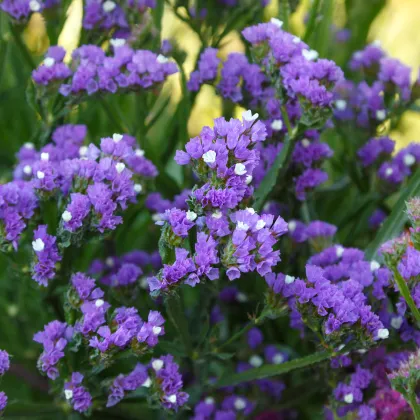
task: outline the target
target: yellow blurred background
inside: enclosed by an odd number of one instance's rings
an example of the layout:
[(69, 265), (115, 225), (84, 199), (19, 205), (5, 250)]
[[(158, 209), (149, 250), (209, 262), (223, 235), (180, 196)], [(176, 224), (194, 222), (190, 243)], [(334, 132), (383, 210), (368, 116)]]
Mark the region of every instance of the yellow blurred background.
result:
[[(387, 0), (387, 4), (373, 23), (370, 29), (369, 37), (371, 41), (379, 40), (384, 49), (392, 56), (399, 59), (413, 69), (413, 80), (417, 75), (417, 71), (420, 65), (420, 32), (419, 28), (420, 14), (420, 0)], [(184, 23), (175, 17), (167, 7), (164, 14), (163, 31), (162, 38), (176, 39), (189, 54), (185, 64), (187, 74), (191, 71), (199, 49), (199, 40), (195, 33)], [(197, 99), (196, 104), (189, 122), (189, 130), (191, 135), (197, 134), (203, 125), (211, 125), (214, 118), (221, 115), (221, 102), (211, 87), (204, 85)], [(59, 42), (68, 52), (68, 56), (78, 45), (83, 14), (83, 0), (73, 0), (67, 12), (67, 18), (59, 38)], [(43, 54), (49, 46), (49, 42), (42, 16), (38, 14), (34, 14), (25, 32), (25, 41), (31, 51), (37, 54)], [(411, 141), (418, 141), (420, 136), (420, 114), (413, 112), (406, 112), (397, 130), (391, 134), (396, 141), (399, 149)], [(301, 34), (304, 28), (303, 19), (311, 0), (304, 0), (290, 20), (294, 32)], [(231, 33), (225, 46), (221, 52), (222, 57), (233, 51), (243, 51), (243, 46), (238, 36)], [(344, 0), (335, 0), (334, 5), (335, 9), (334, 14), (339, 27), (344, 15)], [(178, 100), (180, 93), (179, 83), (176, 79), (172, 81), (170, 88), (173, 101)], [(272, 1), (266, 10), (266, 18), (276, 15), (276, 1)]]

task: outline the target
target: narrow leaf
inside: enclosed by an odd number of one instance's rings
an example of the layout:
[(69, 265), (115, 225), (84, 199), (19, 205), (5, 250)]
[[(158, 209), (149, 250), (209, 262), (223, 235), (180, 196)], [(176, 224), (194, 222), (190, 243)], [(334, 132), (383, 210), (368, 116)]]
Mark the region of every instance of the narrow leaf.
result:
[(220, 387), (233, 386), (245, 382), (251, 381), (253, 380), (266, 378), (279, 375), (298, 369), (304, 368), (313, 364), (318, 363), (330, 358), (335, 354), (325, 351), (321, 352), (318, 352), (302, 358), (297, 359), (278, 365), (265, 365), (258, 368), (251, 369), (237, 374), (223, 376), (216, 384), (216, 387)]
[(420, 194), (420, 169), (418, 169), (405, 189), (401, 193), (399, 200), (395, 205), (391, 213), (385, 221), (376, 236), (374, 240), (370, 243), (365, 252), (366, 257), (369, 261), (374, 258), (380, 246), (385, 242), (397, 236), (401, 231), (407, 220), (406, 214), (404, 210), (406, 201), (412, 197)]
[(277, 156), (272, 166), (267, 173), (257, 189), (255, 193), (255, 200), (254, 207), (256, 211), (260, 211), (263, 207), (270, 193), (276, 184), (278, 178), (281, 170), (287, 162), (289, 156), (291, 152), (293, 142), (291, 137), (287, 135), (285, 140), (284, 145), (281, 151)]
[(420, 313), (413, 299), (407, 284), (400, 274), (397, 269), (394, 269), (393, 272), (395, 281), (401, 294), (404, 298), (410, 308), (412, 313), (416, 320), (419, 326), (420, 326)]

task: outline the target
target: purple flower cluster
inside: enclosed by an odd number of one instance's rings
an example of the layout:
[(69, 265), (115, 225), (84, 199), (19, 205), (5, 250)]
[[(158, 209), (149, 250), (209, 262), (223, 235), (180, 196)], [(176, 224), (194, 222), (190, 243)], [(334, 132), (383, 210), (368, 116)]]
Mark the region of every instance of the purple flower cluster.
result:
[(0, 4), (0, 9), (4, 12), (8, 14), (11, 18), (19, 23), (25, 23), (33, 13), (37, 13), (42, 12), (44, 8), (49, 7), (48, 1), (44, 2), (43, 0), (3, 0)]
[(204, 185), (193, 192), (192, 196), (203, 209), (234, 209), (246, 197), (250, 196), (251, 192), (249, 185), (252, 180), (252, 174), (259, 161), (259, 153), (253, 149), (257, 143), (266, 140), (266, 130), (263, 123), (256, 121), (258, 114), (252, 115), (251, 110), (243, 114), (243, 121), (232, 119), (228, 122), (223, 118), (217, 118), (213, 129), (205, 127), (199, 136), (190, 140), (185, 147), (186, 152), (178, 150), (175, 157), (176, 162), (181, 165), (192, 164), (195, 172)]
[(33, 279), (39, 284), (43, 286), (48, 286), (48, 281), (55, 277), (55, 273), (56, 263), (60, 261), (61, 257), (56, 244), (56, 238), (48, 234), (46, 225), (40, 225), (34, 232), (34, 239), (32, 243), (32, 247), (36, 257), (36, 262), (33, 268)]
[(91, 265), (89, 273), (99, 278), (99, 281), (107, 286), (116, 287), (126, 286), (134, 284), (140, 279), (140, 287), (148, 286), (143, 284), (141, 277), (145, 271), (152, 269), (158, 270), (161, 266), (161, 259), (159, 253), (156, 251), (150, 254), (144, 251), (135, 250), (118, 257), (114, 256), (106, 258), (104, 261), (100, 260), (94, 260)]
[(204, 83), (215, 80), (217, 76), (220, 60), (217, 56), (218, 49), (213, 48), (207, 48), (201, 55), (198, 64), (198, 70), (194, 71), (190, 74), (190, 78), (188, 82), (187, 86), (190, 91), (198, 91), (200, 86)]
[(248, 417), (252, 414), (255, 408), (255, 403), (251, 402), (247, 397), (235, 394), (226, 397), (218, 404), (213, 397), (207, 397), (198, 403), (194, 408), (194, 420), (233, 420), (244, 416)]
[(41, 85), (47, 86), (52, 84), (55, 82), (61, 82), (71, 76), (71, 71), (67, 65), (63, 61), (65, 56), (65, 52), (64, 48), (58, 46), (54, 46), (49, 48), (46, 54), (42, 64), (38, 68), (34, 70), (32, 75), (33, 79), (36, 84)]
[(372, 312), (371, 306), (367, 305), (367, 299), (363, 292), (363, 277), (359, 281), (352, 279), (336, 282), (330, 281), (331, 274), (327, 269), (307, 264), (306, 269), (307, 280), (302, 280), (289, 275), (269, 273), (266, 277), (267, 284), (276, 294), (280, 293), (286, 298), (293, 297), (296, 301), (304, 319), (319, 316), (320, 330), (327, 336), (332, 335), (333, 340), (342, 328), (345, 332), (347, 326), (358, 324), (362, 328), (368, 340), (373, 341), (389, 337), (389, 331), (384, 326), (377, 315)]
[(141, 14), (145, 12), (150, 8), (156, 8), (156, 0), (127, 0), (117, 3), (111, 0), (89, 0), (85, 2), (84, 12), (83, 27), (88, 30), (98, 29), (102, 33), (104, 30), (109, 31), (113, 30), (122, 31), (127, 31), (129, 28), (129, 21), (137, 21), (138, 19), (137, 14)]
[(88, 411), (92, 404), (92, 397), (88, 390), (82, 385), (82, 382), (84, 377), (81, 373), (77, 372), (73, 372), (70, 380), (64, 384), (64, 393), (66, 400), (68, 400), (75, 411), (84, 412)]
[(266, 68), (266, 72), (280, 78), (281, 82), (289, 97), (298, 99), (304, 108), (308, 106), (325, 107), (331, 106), (333, 98), (332, 88), (344, 78), (341, 70), (334, 62), (323, 59), (318, 59), (318, 53), (310, 48), (298, 38), (282, 30), (282, 22), (275, 19), (268, 23), (261, 24), (247, 28), (242, 32), (246, 40), (251, 43), (253, 47), (257, 49), (264, 45), (267, 51), (261, 59), (261, 64)]
[[(9, 370), (10, 366), (9, 354), (4, 350), (0, 350), (0, 377), (2, 376)], [(6, 395), (2, 390), (0, 393), (0, 413), (4, 410), (7, 404), (8, 399)]]
[(85, 336), (89, 337), (89, 345), (103, 353), (109, 351), (118, 351), (130, 346), (132, 342), (141, 344), (144, 343), (149, 347), (154, 347), (158, 342), (158, 337), (165, 333), (163, 325), (164, 320), (161, 314), (156, 311), (149, 311), (148, 319), (145, 323), (138, 314), (137, 309), (122, 307), (116, 309), (109, 326), (106, 322), (107, 312), (112, 306), (104, 300), (104, 292), (95, 285), (95, 280), (86, 276), (82, 273), (77, 273), (72, 276), (72, 285), (77, 295), (77, 299), (73, 303), (82, 313), (82, 319), (76, 322), (75, 329)]
[(19, 180), (0, 185), (0, 230), (1, 242), (6, 241), (11, 243), (16, 250), (20, 236), (26, 226), (27, 221), (33, 217), (35, 209), (38, 207), (38, 201), (30, 183)]
[(387, 353), (385, 347), (380, 347), (371, 350), (362, 357), (357, 353), (351, 353), (345, 356), (348, 360), (341, 380), (333, 391), (337, 415), (341, 417), (348, 415), (365, 420), (392, 420), (409, 415), (410, 411), (409, 406), (401, 394), (391, 388), (391, 382), (400, 375), (404, 376), (410, 369), (406, 369), (410, 364), (409, 353), (405, 351), (397, 353)]
[(64, 350), (68, 343), (71, 339), (73, 334), (73, 328), (64, 323), (57, 321), (52, 321), (44, 327), (44, 330), (35, 334), (33, 340), (43, 345), (43, 352), (38, 361), (39, 369), (47, 375), (50, 379), (55, 380), (59, 375), (59, 373), (57, 365), (64, 356)]
[(126, 375), (119, 375), (114, 381), (111, 387), (107, 405), (109, 407), (115, 405), (124, 398), (125, 392), (130, 391), (134, 391), (140, 387), (150, 388), (156, 391), (153, 397), (165, 408), (176, 411), (186, 403), (188, 399), (189, 395), (182, 391), (183, 384), (182, 377), (179, 372), (179, 367), (173, 360), (173, 356), (168, 355), (158, 358), (153, 358), (148, 366), (138, 364), (130, 374)]
[[(358, 83), (347, 81), (338, 84), (336, 91), (335, 116), (339, 122), (355, 121), (358, 126), (363, 128), (374, 127), (381, 123), (388, 118), (390, 112), (398, 111), (410, 101), (412, 94), (410, 76), (411, 70), (400, 62), (387, 56), (384, 50), (376, 43), (368, 45), (363, 51), (357, 51), (350, 62), (350, 68), (354, 71), (361, 71), (366, 79)], [(392, 107), (388, 110), (384, 103), (392, 103)]]
[[(168, 76), (177, 72), (175, 63), (169, 62), (167, 58), (147, 50), (134, 50), (127, 45), (122, 45), (114, 48), (113, 56), (107, 56), (101, 48), (94, 45), (83, 45), (74, 51), (72, 55), (72, 61), (69, 67), (61, 62), (64, 51), (59, 47), (51, 47), (41, 67), (34, 71), (33, 77), (36, 84), (47, 85), (60, 79), (62, 83), (58, 91), (64, 96), (70, 96), (70, 100), (78, 101), (83, 94), (90, 96), (96, 93), (115, 93), (119, 91), (130, 91), (154, 87), (164, 82)], [(114, 3), (108, 0), (104, 3)]]

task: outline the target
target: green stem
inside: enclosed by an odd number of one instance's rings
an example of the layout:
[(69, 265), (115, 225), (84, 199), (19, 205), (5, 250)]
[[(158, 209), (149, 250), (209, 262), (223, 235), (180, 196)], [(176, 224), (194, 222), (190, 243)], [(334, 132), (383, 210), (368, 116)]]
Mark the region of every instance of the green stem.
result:
[(183, 343), (186, 352), (188, 356), (192, 359), (193, 355), (193, 348), (189, 331), (188, 326), (188, 320), (187, 320), (180, 296), (176, 294), (172, 294), (167, 297), (165, 301), (165, 307), (171, 321), (174, 325)]
[(129, 131), (127, 127), (124, 127), (115, 115), (115, 113), (112, 108), (107, 102), (105, 98), (100, 98), (99, 101), (101, 105), (110, 119), (115, 125), (120, 133), (128, 133)]
[(406, 282), (402, 277), (396, 268), (394, 268), (393, 271), (395, 281), (401, 294), (404, 298), (411, 310), (411, 311), (417, 322), (417, 324), (420, 328), (420, 313), (417, 307), (416, 306)]
[(415, 395), (414, 391), (409, 399), (409, 403), (413, 411), (415, 420), (420, 420), (420, 407), (416, 400), (416, 393)]
[(11, 32), (15, 40), (16, 44), (20, 50), (24, 58), (31, 70), (35, 69), (36, 65), (32, 57), (32, 56), (24, 43), (21, 37), (21, 35), (15, 25), (11, 24), (10, 26)]
[(221, 345), (212, 352), (217, 353), (219, 353), (221, 349), (222, 349), (233, 343), (247, 332), (254, 326), (262, 324), (266, 318), (266, 316), (269, 311), (267, 310), (263, 310), (263, 311), (259, 317), (252, 320), (248, 323), (240, 330), (236, 333), (228, 340)]
[(244, 382), (248, 382), (253, 380), (266, 378), (283, 374), (294, 370), (299, 369), (327, 360), (336, 355), (336, 353), (325, 351), (320, 352), (286, 362), (279, 365), (266, 365), (239, 373), (233, 374), (227, 374), (220, 379), (215, 385), (216, 388), (236, 385)]

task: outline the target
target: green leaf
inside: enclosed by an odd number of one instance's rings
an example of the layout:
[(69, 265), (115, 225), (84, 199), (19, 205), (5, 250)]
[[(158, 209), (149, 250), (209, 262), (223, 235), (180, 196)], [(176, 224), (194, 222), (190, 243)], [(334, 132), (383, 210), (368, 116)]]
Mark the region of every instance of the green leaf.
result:
[(159, 341), (158, 346), (159, 350), (162, 350), (163, 352), (172, 354), (178, 357), (186, 357), (186, 354), (184, 349), (179, 346), (179, 344), (170, 341), (160, 340)]
[(310, 39), (315, 29), (317, 17), (319, 12), (319, 8), (321, 1), (322, 0), (315, 0), (311, 8), (309, 20), (306, 29), (304, 37), (304, 41), (307, 43)]
[(290, 7), (289, 0), (279, 0), (279, 18), (283, 23), (283, 29), (287, 31), (289, 27), (289, 23)]
[(320, 18), (321, 16), (320, 22), (316, 28), (314, 35), (314, 41), (312, 47), (319, 53), (321, 57), (325, 57), (327, 54), (329, 45), (329, 41), (331, 38), (331, 29), (333, 9), (333, 0), (323, 0), (320, 12)]
[(417, 322), (418, 326), (420, 326), (420, 313), (413, 299), (409, 289), (407, 283), (402, 277), (396, 268), (393, 271), (395, 281), (401, 294), (404, 298), (411, 310), (411, 311)]
[(313, 364), (318, 363), (331, 358), (334, 354), (330, 352), (322, 351), (324, 352), (318, 352), (302, 358), (292, 360), (279, 365), (265, 365), (258, 368), (251, 369), (240, 373), (225, 375), (216, 383), (215, 387), (220, 387), (233, 386), (245, 382), (251, 381), (253, 380), (266, 378), (279, 375), (298, 369), (304, 368)]
[(282, 149), (280, 154), (278, 154), (272, 166), (267, 173), (264, 178), (255, 192), (255, 200), (254, 207), (256, 211), (261, 211), (270, 193), (275, 186), (281, 170), (287, 162), (291, 152), (293, 142), (291, 137), (287, 135)]
[(186, 352), (191, 358), (193, 351), (192, 344), (188, 326), (188, 321), (185, 313), (180, 296), (173, 294), (175, 295), (170, 295), (166, 298), (165, 303), (166, 310), (179, 335), (182, 342), (184, 346)]
[(420, 194), (420, 169), (418, 169), (410, 181), (406, 188), (401, 191), (401, 194), (391, 213), (385, 221), (373, 241), (369, 245), (365, 251), (366, 259), (371, 260), (375, 257), (380, 246), (385, 242), (397, 236), (401, 231), (407, 220), (407, 216), (405, 212), (405, 204), (408, 199), (412, 197)]

